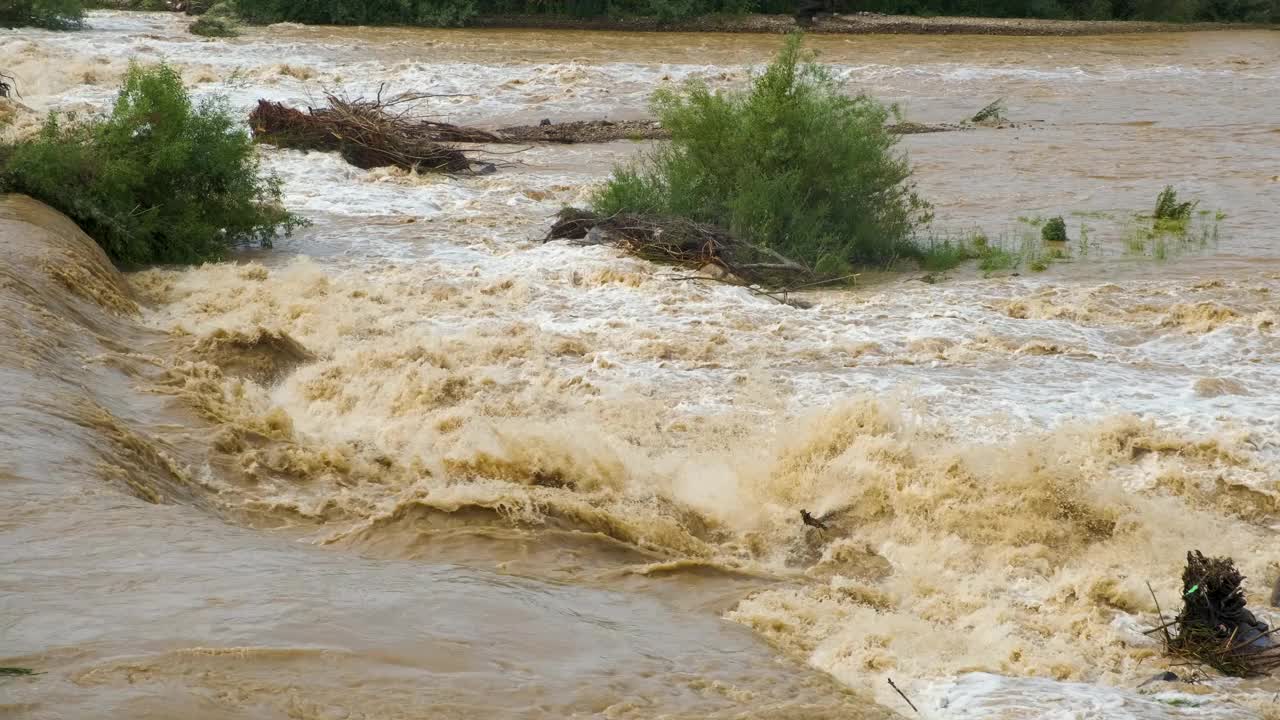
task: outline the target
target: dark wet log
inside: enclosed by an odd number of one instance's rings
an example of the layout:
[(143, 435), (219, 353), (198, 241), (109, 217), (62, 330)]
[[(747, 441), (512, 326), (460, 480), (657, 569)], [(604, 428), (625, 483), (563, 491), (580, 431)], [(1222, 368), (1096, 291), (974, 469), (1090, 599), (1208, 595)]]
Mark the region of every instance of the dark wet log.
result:
[(506, 127), (497, 131), (503, 142), (520, 143), (558, 143), (562, 144), (585, 143), (599, 143), (626, 140), (655, 140), (669, 138), (669, 132), (656, 120), (613, 121), (603, 120), (554, 123), (544, 119), (539, 125)]
[[(668, 140), (671, 133), (656, 120), (639, 120), (617, 121), (601, 120), (552, 123), (548, 120), (544, 120), (538, 125), (505, 127), (494, 133), (501, 139), (483, 142), (576, 144), (581, 143), (601, 143), (627, 140), (636, 141)], [(971, 128), (965, 125), (949, 124), (927, 124), (904, 122), (888, 126), (889, 132), (903, 135), (959, 131)]]

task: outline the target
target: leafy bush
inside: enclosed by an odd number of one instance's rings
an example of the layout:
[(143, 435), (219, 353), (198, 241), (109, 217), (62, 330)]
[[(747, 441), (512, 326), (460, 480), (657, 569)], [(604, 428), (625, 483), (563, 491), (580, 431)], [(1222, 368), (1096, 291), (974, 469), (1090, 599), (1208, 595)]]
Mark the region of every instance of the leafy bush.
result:
[(0, 0), (0, 27), (13, 27), (32, 26), (53, 29), (76, 29), (83, 25), (84, 8), (81, 0)]
[(0, 177), (0, 187), (34, 196), (68, 215), (101, 244), (110, 256), (123, 263), (192, 262), (220, 258), (234, 245), (252, 242), (268, 245), (280, 234), (290, 232), (301, 221), (278, 205), (281, 195), (279, 179), (260, 176), (255, 146), (222, 100), (209, 100), (194, 106), (176, 71), (164, 65), (149, 68), (131, 65), (109, 118), (75, 123), (52, 113), (37, 137), (13, 147)]
[(192, 34), (207, 37), (234, 37), (238, 35), (234, 20), (229, 17), (206, 14), (201, 16), (190, 25), (188, 29)]
[(723, 226), (742, 239), (765, 245), (814, 267), (820, 273), (840, 273), (849, 263), (885, 261), (910, 249), (909, 239), (917, 224), (928, 219), (928, 206), (915, 195), (907, 158), (895, 150), (896, 137), (885, 130), (890, 110), (868, 96), (847, 97), (826, 70), (805, 56), (799, 36), (792, 36), (775, 60), (745, 93), (712, 93), (704, 84), (691, 83), (682, 92), (658, 91), (653, 102), (655, 112), (671, 134), (671, 142), (630, 167), (620, 167), (593, 200), (594, 209), (604, 215), (625, 212), (667, 214)]
[(1064, 219), (1060, 216), (1048, 220), (1041, 230), (1041, 237), (1046, 242), (1066, 242), (1068, 239), (1067, 231)]
[(1179, 202), (1177, 194), (1172, 186), (1166, 186), (1158, 196), (1153, 216), (1155, 220), (1185, 221), (1189, 219), (1196, 204), (1195, 202)]

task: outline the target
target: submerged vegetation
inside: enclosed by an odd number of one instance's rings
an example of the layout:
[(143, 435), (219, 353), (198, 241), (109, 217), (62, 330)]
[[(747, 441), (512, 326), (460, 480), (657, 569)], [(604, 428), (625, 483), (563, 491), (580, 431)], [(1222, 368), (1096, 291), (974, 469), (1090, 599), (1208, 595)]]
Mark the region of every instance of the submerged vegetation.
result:
[(1162, 261), (1209, 248), (1217, 242), (1224, 214), (1195, 209), (1197, 202), (1181, 202), (1172, 187), (1167, 187), (1160, 193), (1154, 214), (1135, 213), (1119, 214), (1096, 212), (1079, 212), (1070, 214), (1081, 219), (1072, 239), (1065, 218), (1019, 217), (1015, 229), (992, 238), (981, 232), (929, 239), (921, 243), (920, 269), (934, 273), (952, 269), (970, 260), (976, 260), (978, 269), (987, 274), (1024, 268), (1032, 272), (1043, 272), (1056, 262), (1071, 261), (1101, 254), (1108, 250), (1096, 238), (1097, 227), (1086, 224), (1083, 219), (1107, 223), (1108, 235), (1116, 242), (1116, 248), (1110, 251)]
[(290, 232), (301, 221), (280, 206), (280, 180), (261, 175), (255, 146), (225, 102), (215, 99), (193, 103), (176, 71), (164, 65), (147, 68), (134, 65), (127, 72), (112, 112), (104, 119), (81, 120), (51, 113), (38, 135), (0, 153), (6, 159), (0, 171), (0, 190), (25, 193), (50, 205), (72, 218), (114, 258), (121, 263), (192, 262), (221, 258), (233, 246), (250, 243), (270, 244), (280, 234)]
[(227, 2), (221, 2), (211, 7), (197, 18), (188, 28), (192, 34), (208, 37), (234, 37), (238, 35), (237, 21), (233, 7)]
[(743, 92), (717, 93), (695, 82), (678, 91), (659, 91), (653, 109), (672, 140), (631, 166), (619, 167), (593, 200), (593, 209), (603, 217), (623, 213), (671, 216), (722, 226), (737, 238), (774, 250), (825, 275), (839, 274), (855, 263), (880, 262), (917, 252), (909, 241), (917, 227), (929, 219), (929, 207), (916, 195), (907, 158), (895, 149), (897, 138), (886, 129), (891, 110), (867, 95), (846, 96), (831, 75), (803, 51), (800, 36), (792, 36), (770, 66)]
[(19, 27), (28, 26), (59, 30), (74, 29), (81, 27), (85, 10), (81, 0), (3, 0), (0, 4), (0, 27)]

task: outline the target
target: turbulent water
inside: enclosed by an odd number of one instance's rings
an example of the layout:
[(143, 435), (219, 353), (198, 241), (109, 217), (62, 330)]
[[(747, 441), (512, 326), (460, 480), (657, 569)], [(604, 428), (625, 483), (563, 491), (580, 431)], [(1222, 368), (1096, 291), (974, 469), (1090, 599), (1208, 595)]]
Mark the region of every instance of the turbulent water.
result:
[[(818, 37), (811, 43), (851, 86), (899, 103), (910, 121), (953, 122), (1002, 95), (1017, 127), (911, 137), (905, 143), (944, 232), (981, 225), (991, 236), (1023, 232), (1018, 216), (1066, 214), (1072, 231), (1093, 224), (1093, 249), (1042, 273), (877, 277), (853, 292), (812, 292), (801, 310), (732, 287), (680, 281), (677, 272), (596, 248), (539, 243), (551, 213), (576, 202), (640, 144), (535, 148), (505, 156), (496, 175), (459, 180), (353, 169), (334, 156), (266, 149), (267, 165), (286, 179), (287, 202), (314, 222), (291, 241), (221, 264), (119, 275), (73, 224), (26, 199), (0, 201), (0, 543), (0, 665), (38, 667), (46, 675), (0, 680), (0, 714), (7, 717), (302, 718), (419, 717), (876, 717), (910, 711), (885, 680), (892, 677), (928, 718), (1277, 718), (1276, 681), (1138, 684), (1169, 665), (1144, 629), (1159, 623), (1146, 583), (1174, 607), (1185, 552), (1234, 556), (1261, 615), (1280, 568), (1275, 522), (1280, 505), (1280, 258), (1276, 233), (1280, 132), (1270, 98), (1280, 96), (1280, 35), (1263, 31), (1100, 38)], [(692, 77), (734, 88), (778, 46), (778, 37), (270, 27), (227, 42), (193, 39), (174, 15), (96, 13), (86, 33), (4, 32), (0, 52), (25, 97), (0, 115), (10, 134), (31, 128), (44, 110), (101, 111), (129, 60), (174, 62), (198, 95), (221, 94), (245, 111), (260, 97), (302, 104), (332, 87), (433, 92), (432, 110), (450, 120), (495, 126), (527, 121), (641, 117), (653, 89)], [(1164, 262), (1125, 251), (1123, 216), (1149, 208), (1166, 182), (1225, 215), (1216, 244)], [(799, 508), (830, 516), (826, 532), (799, 523)]]

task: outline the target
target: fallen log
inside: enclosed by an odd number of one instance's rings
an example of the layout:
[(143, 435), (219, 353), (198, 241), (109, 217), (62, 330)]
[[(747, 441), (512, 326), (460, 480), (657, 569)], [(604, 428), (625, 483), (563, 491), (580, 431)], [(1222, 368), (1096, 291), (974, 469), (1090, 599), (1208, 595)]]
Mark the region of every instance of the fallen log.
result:
[[(553, 123), (548, 119), (537, 125), (508, 126), (494, 131), (413, 117), (409, 111), (427, 95), (405, 94), (383, 100), (380, 93), (374, 100), (350, 99), (330, 93), (325, 95), (327, 106), (301, 110), (261, 99), (249, 119), (256, 139), (279, 147), (340, 152), (351, 163), (365, 169), (392, 165), (412, 169), (459, 173), (475, 171), (464, 150), (447, 145), (451, 143), (490, 144), (578, 144), (623, 141), (649, 141), (670, 139), (670, 132), (657, 120), (588, 120)], [(887, 127), (892, 134), (913, 134), (967, 130), (967, 125), (930, 125), (904, 122)], [(483, 173), (492, 170), (491, 164), (477, 164)]]
[(564, 208), (543, 240), (566, 239), (585, 245), (608, 244), (645, 259), (704, 270), (709, 266), (720, 268), (725, 276), (736, 279), (740, 284), (756, 284), (774, 287), (785, 287), (817, 277), (810, 268), (771, 249), (739, 239), (721, 227), (677, 217), (625, 213), (606, 217), (578, 208)]
[(670, 138), (670, 133), (656, 120), (610, 121), (606, 120), (574, 121), (554, 124), (548, 121), (538, 125), (505, 127), (495, 133), (503, 139), (498, 142), (517, 143), (557, 143), (561, 144), (598, 143), (626, 140), (656, 140)]
[[(637, 141), (665, 140), (670, 138), (670, 132), (657, 120), (639, 120), (617, 121), (601, 120), (555, 123), (545, 120), (539, 125), (505, 127), (496, 131), (499, 140), (485, 140), (481, 142), (578, 144), (585, 143), (600, 143), (626, 140)], [(905, 122), (891, 125), (887, 128), (890, 133), (903, 135), (959, 131), (971, 128), (962, 124), (928, 124)]]
[(406, 112), (392, 109), (419, 98), (415, 96), (399, 96), (388, 101), (345, 98), (328, 94), (326, 107), (310, 108), (306, 112), (262, 99), (250, 115), (249, 123), (256, 140), (285, 148), (339, 152), (347, 162), (363, 169), (392, 166), (413, 170), (462, 174), (491, 172), (492, 164), (473, 161), (463, 150), (443, 144), (444, 140), (490, 142), (494, 136), (490, 133), (410, 117)]

